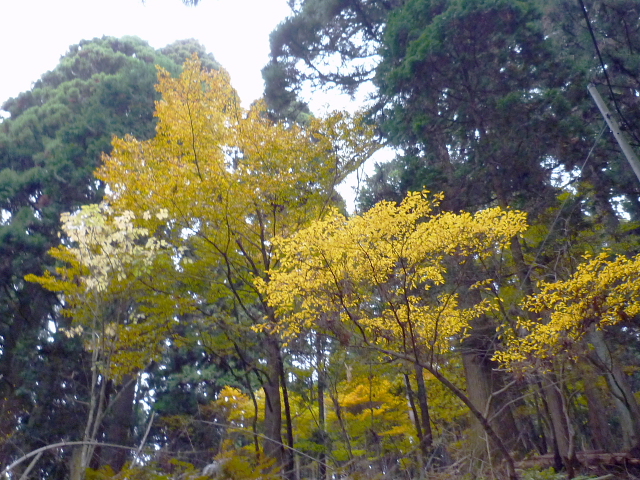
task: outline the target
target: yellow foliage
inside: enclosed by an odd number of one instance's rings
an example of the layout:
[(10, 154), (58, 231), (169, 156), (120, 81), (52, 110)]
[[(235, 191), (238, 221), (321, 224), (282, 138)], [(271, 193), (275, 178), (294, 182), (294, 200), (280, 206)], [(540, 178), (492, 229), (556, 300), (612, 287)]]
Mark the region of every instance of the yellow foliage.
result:
[[(257, 295), (251, 284), (254, 277), (263, 277), (272, 263), (272, 237), (287, 236), (321, 216), (334, 201), (334, 186), (355, 169), (379, 146), (373, 139), (373, 130), (359, 118), (337, 113), (325, 119), (313, 119), (308, 127), (269, 121), (263, 101), (257, 102), (248, 110), (243, 110), (224, 70), (205, 72), (195, 56), (185, 63), (182, 75), (176, 80), (160, 69), (158, 90), (163, 96), (156, 109), (158, 120), (157, 135), (149, 141), (139, 141), (131, 137), (114, 139), (112, 151), (96, 174), (109, 185), (109, 200), (116, 211), (131, 211), (135, 213), (137, 223), (176, 248), (183, 247), (189, 255), (178, 253), (175, 257), (174, 277), (180, 278), (183, 291), (177, 294), (198, 304), (232, 296), (241, 304), (256, 302)], [(253, 319), (254, 323), (263, 321), (264, 311)]]
[(216, 410), (222, 413), (227, 421), (237, 422), (244, 427), (248, 419), (252, 417), (252, 413), (253, 407), (252, 402), (248, 395), (242, 393), (239, 389), (229, 386), (225, 386), (220, 392), (217, 399), (212, 403)]
[[(466, 406), (432, 375), (425, 371), (426, 388), (428, 393), (428, 397), (429, 409), (431, 420), (435, 427), (435, 431), (441, 428), (451, 433), (465, 425), (466, 427), (469, 416), (468, 409)], [(460, 357), (454, 356), (447, 359), (446, 365), (442, 365), (440, 368), (457, 387), (463, 390), (466, 388), (466, 378)]]
[(416, 446), (417, 440), (410, 416), (410, 408), (402, 386), (391, 380), (396, 369), (386, 371), (378, 365), (373, 371), (366, 365), (353, 365), (351, 378), (345, 379), (336, 386), (337, 401), (340, 406), (340, 420), (335, 405), (329, 402), (326, 412), (327, 431), (332, 433), (332, 454), (336, 456), (336, 460), (340, 460), (341, 452), (347, 453), (347, 447), (342, 428), (346, 429), (351, 452), (355, 457), (376, 454), (381, 455), (389, 451), (400, 452), (409, 452)]
[(283, 477), (274, 465), (274, 460), (263, 457), (256, 459), (255, 455), (242, 449), (240, 450), (226, 451), (215, 457), (216, 461), (220, 466), (218, 471), (216, 477), (227, 480), (279, 480)]
[[(113, 154), (104, 157), (104, 165), (96, 175), (108, 183), (111, 189), (110, 200), (120, 210), (153, 210), (163, 206), (171, 221), (198, 234), (227, 239), (233, 230), (255, 240), (260, 232), (260, 223), (278, 219), (269, 232), (284, 234), (299, 222), (318, 215), (317, 208), (327, 202), (333, 186), (377, 148), (370, 130), (343, 114), (337, 114), (324, 121), (316, 120), (308, 130), (295, 125), (273, 123), (266, 118), (264, 104), (258, 101), (248, 112), (242, 109), (224, 71), (203, 72), (196, 57), (186, 62), (182, 76), (175, 80), (161, 69), (158, 87), (163, 99), (157, 105), (158, 128), (156, 138), (142, 143), (130, 137), (114, 140)], [(157, 226), (163, 223), (149, 217), (148, 224)], [(286, 210), (291, 219), (282, 214)]]
[(560, 354), (571, 356), (579, 355), (584, 347), (581, 341), (589, 330), (616, 324), (640, 313), (640, 256), (629, 258), (621, 256), (612, 259), (607, 251), (594, 256), (588, 254), (584, 256), (585, 260), (568, 280), (540, 284), (540, 293), (526, 298), (523, 302), (524, 309), (542, 316), (535, 321), (525, 318), (519, 319), (519, 328), (523, 335), (519, 337), (512, 337), (505, 349), (496, 354), (496, 359), (509, 365), (514, 368), (529, 365), (534, 365)]
[(67, 245), (53, 248), (48, 252), (62, 263), (53, 274), (47, 271), (43, 276), (27, 275), (25, 280), (38, 283), (49, 290), (60, 293), (63, 306), (61, 313), (73, 320), (71, 326), (60, 329), (68, 336), (83, 336), (87, 350), (95, 352), (99, 371), (110, 378), (117, 378), (142, 368), (161, 353), (161, 345), (170, 329), (173, 313), (180, 311), (179, 301), (151, 306), (145, 302), (156, 296), (155, 292), (146, 292), (139, 279), (153, 275), (158, 266), (158, 258), (167, 254), (168, 245), (163, 241), (150, 236), (148, 230), (134, 225), (135, 215), (129, 211), (116, 213), (105, 203), (98, 205), (86, 205), (74, 214), (65, 213), (60, 217)]
[[(461, 308), (455, 285), (444, 285), (447, 273), (447, 262), (453, 260), (461, 264), (499, 254), (513, 237), (526, 229), (525, 213), (492, 208), (475, 214), (433, 213), (440, 197), (429, 200), (426, 192), (413, 192), (399, 205), (383, 201), (364, 214), (347, 219), (337, 212), (290, 237), (274, 239), (279, 261), (278, 266), (270, 271), (270, 282), (257, 281), (259, 289), (268, 296), (269, 302), (285, 320), (274, 328), (286, 337), (295, 337), (305, 330), (321, 326), (320, 319), (340, 335), (338, 323), (355, 332), (367, 342), (382, 344), (399, 352), (415, 354), (426, 349), (433, 353), (448, 352), (452, 338), (465, 333), (473, 319), (494, 308), (488, 300)], [(482, 281), (475, 288), (483, 288)]]
[[(101, 338), (102, 347), (114, 354), (112, 375), (140, 367), (159, 354), (179, 315), (224, 297), (243, 302), (255, 302), (257, 293), (250, 285), (253, 277), (263, 275), (271, 263), (271, 237), (289, 234), (312, 219), (320, 217), (334, 198), (333, 187), (379, 147), (373, 139), (373, 130), (358, 119), (339, 112), (323, 120), (313, 120), (308, 128), (268, 120), (264, 103), (259, 101), (248, 110), (243, 110), (224, 70), (206, 72), (195, 56), (185, 63), (182, 75), (175, 79), (160, 68), (158, 90), (163, 96), (156, 106), (157, 130), (155, 138), (143, 142), (131, 137), (113, 139), (113, 149), (96, 175), (109, 184), (109, 203), (83, 207), (78, 213), (62, 215), (63, 229), (68, 246), (50, 251), (66, 265), (53, 274), (26, 278), (64, 295), (64, 312), (77, 323), (68, 334), (84, 333), (90, 338)], [(117, 319), (108, 313), (119, 301), (123, 306)], [(253, 321), (263, 321), (260, 314)]]

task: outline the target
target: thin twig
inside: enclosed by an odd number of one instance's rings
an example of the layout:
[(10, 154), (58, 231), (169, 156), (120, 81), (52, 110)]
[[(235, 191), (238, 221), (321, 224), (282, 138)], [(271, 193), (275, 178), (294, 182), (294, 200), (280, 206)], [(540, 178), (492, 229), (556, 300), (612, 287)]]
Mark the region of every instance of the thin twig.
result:
[(70, 446), (85, 445), (110, 447), (111, 448), (118, 448), (130, 450), (136, 450), (136, 447), (130, 447), (114, 444), (91, 441), (64, 441), (42, 447), (32, 451), (24, 455), (5, 468), (0, 474), (0, 476), (6, 476), (7, 480), (9, 478), (8, 473), (14, 468), (28, 459), (41, 454), (48, 450)]
[(139, 460), (141, 452), (145, 444), (152, 425), (155, 417), (156, 412), (154, 411), (153, 411), (149, 420), (145, 433), (137, 450), (135, 456), (135, 458), (132, 463), (134, 464)]
[(43, 454), (43, 452), (39, 452), (32, 461), (22, 475), (21, 474), (20, 480), (25, 480), (27, 479), (29, 474)]

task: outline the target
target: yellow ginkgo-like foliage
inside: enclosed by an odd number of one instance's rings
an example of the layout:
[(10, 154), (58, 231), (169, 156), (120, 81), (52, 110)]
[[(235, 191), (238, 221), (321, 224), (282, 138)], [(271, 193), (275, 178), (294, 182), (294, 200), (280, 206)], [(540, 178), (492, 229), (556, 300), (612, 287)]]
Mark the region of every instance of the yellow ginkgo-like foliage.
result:
[[(131, 137), (115, 139), (113, 152), (104, 158), (104, 163), (96, 175), (110, 186), (109, 200), (117, 210), (145, 211), (163, 209), (168, 212), (168, 221), (150, 218), (146, 225), (153, 231), (167, 227), (183, 236), (173, 241), (188, 240), (191, 251), (198, 251), (197, 259), (209, 265), (224, 259), (232, 264), (240, 259), (244, 269), (233, 273), (248, 281), (250, 275), (261, 275), (270, 265), (269, 239), (276, 235), (287, 236), (311, 220), (319, 218), (335, 198), (334, 187), (379, 147), (373, 137), (373, 129), (362, 121), (342, 113), (337, 113), (325, 119), (313, 119), (307, 127), (269, 120), (264, 102), (258, 101), (248, 110), (243, 109), (225, 71), (203, 71), (196, 57), (186, 61), (180, 78), (171, 78), (167, 72), (160, 70), (158, 89), (163, 96), (156, 109), (158, 124), (155, 139), (139, 141)], [(202, 269), (198, 263), (192, 270)]]
[(334, 331), (342, 341), (347, 341), (352, 334), (370, 344), (378, 343), (401, 353), (419, 357), (426, 353), (436, 354), (449, 350), (451, 339), (464, 333), (471, 320), (493, 308), (487, 300), (461, 306), (455, 278), (448, 278), (448, 266), (453, 262), (460, 264), (479, 261), (500, 253), (511, 239), (526, 229), (525, 214), (493, 208), (476, 213), (434, 213), (439, 197), (429, 200), (426, 192), (410, 193), (400, 205), (383, 201), (364, 214), (347, 219), (337, 212), (290, 237), (274, 242), (279, 255), (279, 266), (270, 272), (270, 281), (261, 283), (260, 287), (280, 316), (287, 319), (277, 327), (284, 336), (294, 336), (307, 329), (324, 327)]
[(590, 330), (616, 324), (640, 313), (640, 256), (629, 258), (622, 256), (612, 259), (610, 253), (604, 252), (597, 255), (585, 255), (585, 262), (581, 264), (569, 279), (556, 282), (539, 284), (540, 292), (527, 298), (523, 302), (524, 309), (543, 316), (535, 320), (520, 318), (519, 325), (522, 336), (510, 338), (504, 349), (496, 354), (497, 359), (513, 367), (538, 366), (546, 360), (561, 354), (571, 357), (585, 353), (581, 341)]
[(379, 147), (372, 127), (366, 125), (362, 118), (337, 113), (324, 119), (313, 119), (307, 126), (271, 121), (263, 101), (255, 102), (249, 110), (243, 109), (225, 71), (204, 71), (195, 56), (186, 62), (178, 79), (160, 69), (157, 89), (163, 95), (156, 107), (157, 135), (144, 142), (131, 137), (113, 140), (113, 152), (104, 158), (104, 163), (96, 175), (108, 184), (108, 199), (114, 210), (135, 212), (137, 224), (173, 247), (172, 254), (164, 256), (170, 275), (149, 279), (155, 292), (163, 292), (165, 299), (181, 299), (200, 311), (215, 303), (219, 313), (211, 322), (225, 323), (224, 336), (245, 344), (256, 335), (246, 335), (246, 327), (263, 322), (277, 322), (255, 290), (252, 279), (265, 276), (272, 263), (272, 237), (289, 235), (319, 218), (336, 202), (335, 186), (354, 170)]

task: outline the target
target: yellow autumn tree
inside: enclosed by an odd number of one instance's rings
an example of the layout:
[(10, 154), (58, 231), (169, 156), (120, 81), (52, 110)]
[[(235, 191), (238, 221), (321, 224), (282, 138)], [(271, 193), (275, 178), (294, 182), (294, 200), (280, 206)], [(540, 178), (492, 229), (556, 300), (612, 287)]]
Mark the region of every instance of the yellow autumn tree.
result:
[(567, 280), (539, 284), (540, 292), (525, 299), (522, 305), (525, 310), (541, 315), (537, 320), (519, 318), (518, 328), (523, 335), (512, 338), (507, 347), (496, 354), (496, 359), (516, 367), (518, 363), (522, 366), (543, 367), (545, 360), (560, 355), (579, 356), (584, 354), (584, 341), (588, 341), (589, 334), (593, 331), (625, 321), (640, 313), (640, 256), (629, 258), (622, 256), (612, 259), (610, 253), (604, 252), (597, 255), (586, 255), (574, 274)]
[[(462, 285), (455, 277), (450, 266), (486, 260), (502, 253), (514, 236), (522, 233), (526, 227), (525, 213), (492, 208), (473, 214), (435, 213), (440, 197), (428, 198), (427, 192), (409, 193), (401, 204), (381, 202), (364, 214), (347, 219), (337, 212), (286, 238), (279, 238), (273, 241), (280, 261), (270, 272), (269, 283), (258, 279), (257, 283), (282, 321), (277, 324), (263, 326), (279, 333), (285, 338), (294, 337), (309, 329), (319, 329), (332, 334), (344, 344), (364, 346), (393, 358), (412, 362), (426, 369), (466, 404), (508, 461), (511, 477), (516, 475), (510, 455), (481, 412), (475, 408), (463, 392), (444, 375), (442, 367), (454, 345), (470, 327), (470, 321), (495, 308), (489, 299), (462, 307), (457, 291)], [(487, 278), (475, 286), (481, 289), (493, 280)]]
[(614, 257), (607, 251), (595, 255), (586, 254), (583, 261), (569, 279), (539, 284), (539, 292), (524, 299), (522, 303), (523, 309), (532, 313), (536, 318), (523, 317), (519, 319), (517, 333), (506, 336), (504, 348), (496, 353), (495, 358), (512, 370), (545, 372), (552, 369), (553, 365), (559, 361), (572, 362), (588, 359), (605, 377), (619, 415), (625, 448), (632, 448), (640, 445), (640, 409), (627, 378), (605, 340), (603, 329), (627, 321), (640, 314), (640, 255), (630, 258), (623, 256)]
[[(269, 119), (263, 102), (257, 102), (248, 110), (243, 109), (225, 71), (204, 71), (195, 57), (185, 63), (182, 75), (175, 79), (160, 69), (158, 89), (162, 96), (155, 109), (158, 122), (156, 137), (146, 142), (129, 137), (113, 140), (113, 149), (96, 175), (108, 185), (108, 201), (115, 212), (132, 211), (137, 225), (171, 247), (171, 254), (160, 255), (172, 278), (149, 279), (155, 290), (189, 302), (193, 313), (208, 322), (222, 339), (211, 343), (230, 352), (243, 351), (243, 361), (251, 367), (260, 380), (265, 396), (264, 434), (269, 440), (263, 447), (267, 455), (282, 461), (284, 454), (281, 437), (283, 408), (286, 414), (287, 444), (293, 444), (281, 345), (274, 328), (265, 328), (259, 334), (250, 328), (261, 324), (278, 325), (279, 319), (253, 284), (255, 277), (269, 282), (267, 271), (273, 266), (272, 239), (276, 236), (286, 237), (322, 217), (338, 199), (334, 187), (378, 148), (371, 129), (361, 119), (338, 112), (324, 119), (312, 119), (307, 127), (286, 123), (274, 123)], [(151, 212), (160, 211), (167, 213), (161, 218)]]
[[(27, 275), (26, 280), (39, 283), (49, 290), (59, 293), (62, 306), (61, 313), (70, 319), (70, 324), (62, 328), (68, 337), (80, 337), (90, 355), (91, 371), (87, 417), (82, 439), (86, 443), (76, 449), (71, 475), (73, 480), (82, 478), (92, 456), (98, 436), (107, 412), (114, 409), (115, 401), (126, 397), (125, 392), (133, 393), (137, 373), (162, 353), (162, 343), (169, 333), (173, 317), (180, 307), (178, 302), (168, 303), (143, 287), (142, 278), (154, 275), (154, 270), (161, 266), (157, 260), (161, 251), (169, 247), (166, 243), (150, 236), (148, 230), (134, 225), (134, 214), (128, 210), (115, 214), (107, 204), (85, 206), (73, 214), (65, 213), (61, 219), (64, 244), (48, 252), (62, 263), (54, 272), (46, 272), (43, 276)], [(160, 218), (167, 213), (159, 212)]]
[[(301, 477), (320, 478), (324, 462), (324, 469), (353, 475), (364, 474), (375, 464), (386, 470), (398, 468), (402, 458), (410, 459), (418, 443), (412, 425), (411, 413), (402, 376), (398, 374), (398, 365), (393, 364), (381, 365), (377, 354), (369, 355), (350, 355), (343, 350), (337, 349), (327, 360), (329, 371), (315, 382), (310, 377), (318, 371), (306, 370), (310, 374), (304, 377), (306, 371), (295, 370), (296, 377), (304, 382), (304, 387), (295, 389), (291, 394), (292, 409), (295, 413), (296, 448), (307, 455), (301, 459)], [(322, 382), (324, 392), (318, 396), (317, 387)]]

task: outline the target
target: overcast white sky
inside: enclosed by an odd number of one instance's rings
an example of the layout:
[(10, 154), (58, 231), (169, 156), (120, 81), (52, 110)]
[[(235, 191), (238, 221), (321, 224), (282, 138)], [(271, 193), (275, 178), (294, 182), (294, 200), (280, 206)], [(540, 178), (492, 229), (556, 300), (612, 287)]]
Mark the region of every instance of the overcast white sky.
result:
[[(26, 90), (45, 72), (54, 68), (70, 46), (82, 40), (107, 35), (118, 37), (135, 34), (156, 49), (180, 39), (197, 38), (230, 73), (232, 81), (246, 107), (262, 95), (264, 87), (260, 71), (268, 61), (270, 32), (290, 13), (286, 0), (201, 0), (197, 7), (187, 7), (179, 0), (112, 0), (0, 0), (0, 72), (0, 104)], [(346, 102), (317, 94), (316, 98), (323, 98), (312, 105), (318, 114), (329, 101), (331, 109), (343, 108)], [(350, 186), (342, 186), (341, 192), (350, 203), (353, 196)], [(355, 184), (355, 177), (351, 177), (350, 185)]]
[(233, 83), (245, 105), (262, 95), (263, 86), (260, 70), (268, 62), (269, 34), (289, 13), (286, 0), (202, 0), (198, 7), (185, 7), (180, 0), (112, 0), (0, 0), (0, 16), (2, 23), (0, 30), (0, 63), (3, 73), (0, 77), (0, 103), (26, 90), (45, 72), (54, 68), (70, 46), (82, 40), (106, 35), (115, 36), (135, 35), (147, 41), (156, 49), (180, 39), (197, 38), (231, 74)]

